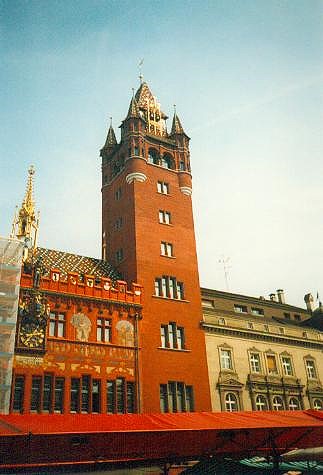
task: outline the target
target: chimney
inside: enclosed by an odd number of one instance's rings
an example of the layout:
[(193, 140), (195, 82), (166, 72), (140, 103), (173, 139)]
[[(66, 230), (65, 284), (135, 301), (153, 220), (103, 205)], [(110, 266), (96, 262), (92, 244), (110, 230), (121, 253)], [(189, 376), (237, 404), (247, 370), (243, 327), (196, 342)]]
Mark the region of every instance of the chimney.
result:
[(308, 312), (312, 313), (314, 309), (314, 299), (311, 293), (309, 293), (304, 296), (304, 301), (305, 301)]
[(278, 289), (277, 292), (278, 302), (284, 304), (285, 304), (285, 299), (284, 290), (282, 289)]
[(276, 294), (275, 293), (271, 293), (270, 295), (269, 293), (270, 300), (276, 302), (277, 301), (276, 296)]

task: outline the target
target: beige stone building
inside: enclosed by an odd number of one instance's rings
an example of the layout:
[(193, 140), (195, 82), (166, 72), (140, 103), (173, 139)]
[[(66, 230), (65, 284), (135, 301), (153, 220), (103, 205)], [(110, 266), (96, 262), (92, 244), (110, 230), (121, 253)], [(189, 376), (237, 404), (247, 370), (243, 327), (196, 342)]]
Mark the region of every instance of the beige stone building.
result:
[(323, 409), (323, 336), (322, 327), (323, 317), (322, 308), (313, 311), (313, 299), (310, 294), (306, 296), (307, 309), (301, 308), (286, 304), (283, 291), (279, 290), (276, 294), (271, 294), (268, 300), (263, 297), (258, 298), (202, 288), (203, 326), (205, 332), (212, 405), (213, 411), (264, 410), (272, 410)]

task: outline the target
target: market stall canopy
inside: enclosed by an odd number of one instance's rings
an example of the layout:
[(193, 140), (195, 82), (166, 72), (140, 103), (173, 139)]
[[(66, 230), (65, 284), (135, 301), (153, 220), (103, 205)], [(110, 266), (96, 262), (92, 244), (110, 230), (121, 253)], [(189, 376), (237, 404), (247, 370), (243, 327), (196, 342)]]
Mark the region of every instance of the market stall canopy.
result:
[(110, 415), (43, 415), (37, 414), (0, 416), (0, 468), (55, 467), (77, 463), (90, 465), (103, 463), (114, 465), (128, 464), (126, 466), (151, 463), (181, 462), (189, 460), (198, 460), (210, 456), (220, 457), (228, 455), (240, 458), (258, 455), (277, 455), (296, 448), (306, 448), (320, 445), (323, 438), (323, 415), (318, 411), (304, 411), (212, 413), (146, 414)]

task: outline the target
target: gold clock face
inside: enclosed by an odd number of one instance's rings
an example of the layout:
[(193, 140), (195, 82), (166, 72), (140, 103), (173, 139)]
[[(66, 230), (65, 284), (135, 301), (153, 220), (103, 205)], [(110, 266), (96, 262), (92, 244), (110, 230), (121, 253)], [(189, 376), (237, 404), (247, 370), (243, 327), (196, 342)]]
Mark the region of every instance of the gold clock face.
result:
[(20, 340), (23, 345), (29, 348), (36, 348), (42, 346), (45, 338), (45, 331), (34, 323), (27, 323), (22, 325), (20, 329)]

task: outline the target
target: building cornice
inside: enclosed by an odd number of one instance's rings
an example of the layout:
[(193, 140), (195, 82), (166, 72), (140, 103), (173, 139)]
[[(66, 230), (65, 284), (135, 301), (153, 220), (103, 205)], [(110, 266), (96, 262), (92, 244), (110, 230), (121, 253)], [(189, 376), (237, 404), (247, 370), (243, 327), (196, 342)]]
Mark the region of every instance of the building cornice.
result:
[(287, 335), (275, 335), (273, 334), (247, 330), (231, 328), (210, 324), (203, 321), (200, 326), (206, 331), (223, 335), (231, 336), (248, 340), (252, 340), (276, 343), (282, 344), (290, 346), (309, 348), (321, 350), (323, 351), (323, 342), (310, 340), (299, 338), (288, 337)]

